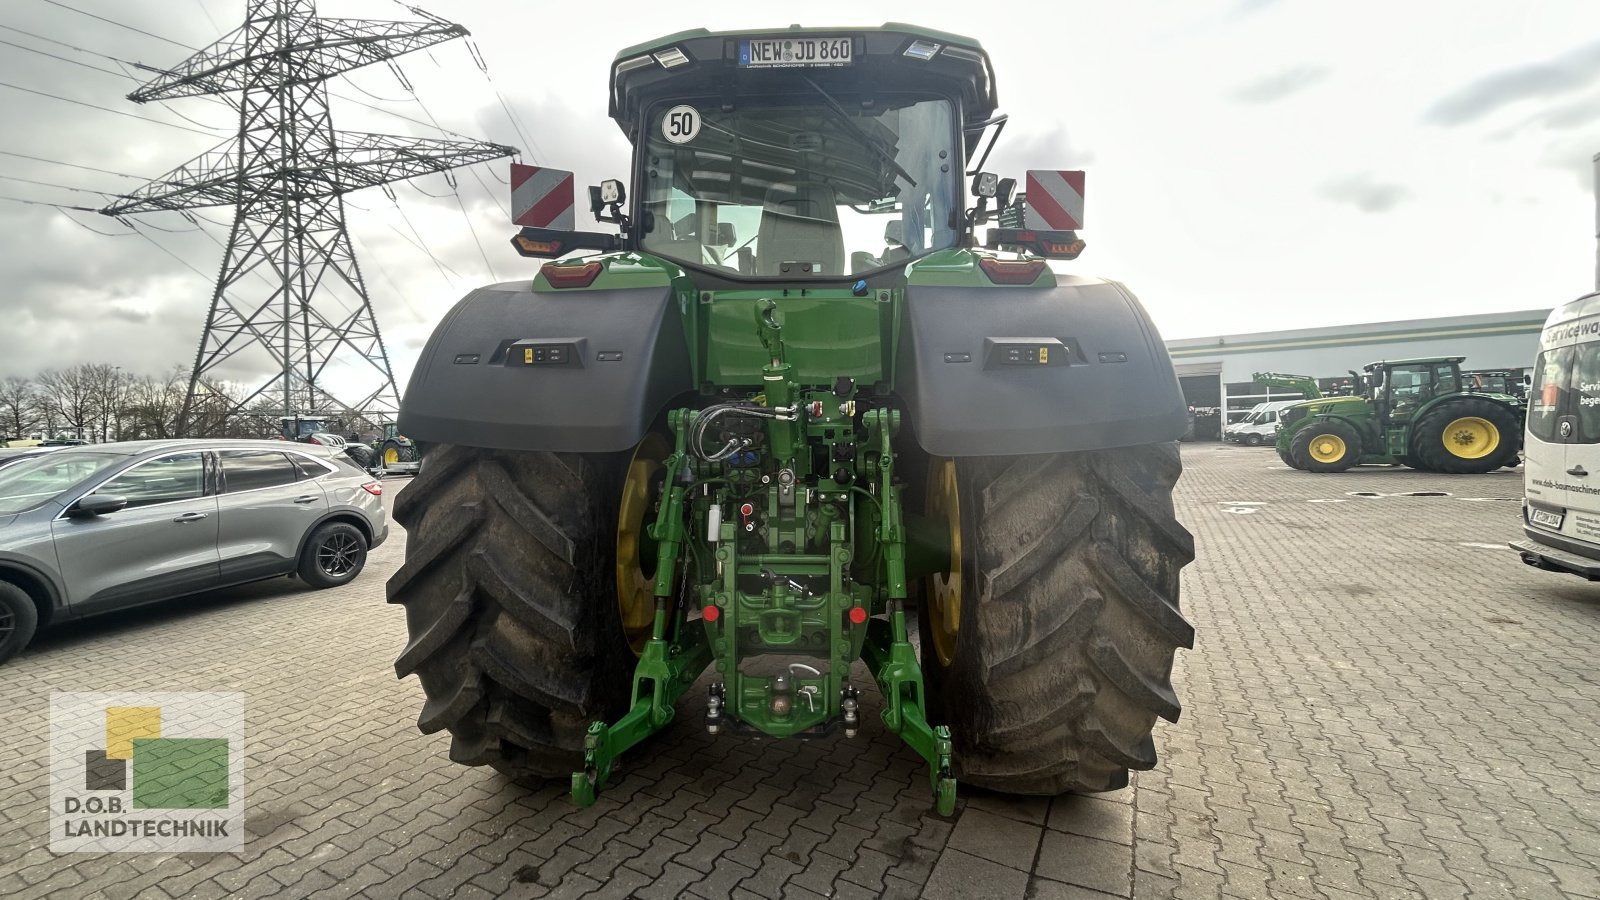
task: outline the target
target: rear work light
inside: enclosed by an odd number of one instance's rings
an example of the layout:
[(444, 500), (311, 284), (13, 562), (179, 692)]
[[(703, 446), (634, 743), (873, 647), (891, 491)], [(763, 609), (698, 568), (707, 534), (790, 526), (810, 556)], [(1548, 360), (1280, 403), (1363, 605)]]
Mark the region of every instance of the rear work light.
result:
[(1026, 285), (1034, 283), (1046, 269), (1046, 263), (1042, 260), (1003, 260), (985, 257), (979, 261), (979, 267), (992, 283), (1007, 285)]
[(361, 488), (374, 496), (382, 496), (383, 492), (383, 488), (381, 482), (373, 481), (362, 484)]
[(541, 272), (552, 286), (559, 289), (586, 287), (593, 283), (604, 267), (598, 260), (582, 264), (547, 263), (541, 267)]

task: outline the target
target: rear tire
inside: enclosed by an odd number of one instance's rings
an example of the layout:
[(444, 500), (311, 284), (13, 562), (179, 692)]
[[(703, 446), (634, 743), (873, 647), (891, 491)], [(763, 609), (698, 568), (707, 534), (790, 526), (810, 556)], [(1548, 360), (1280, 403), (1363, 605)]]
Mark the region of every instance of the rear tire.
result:
[(17, 655), (29, 644), (37, 629), (39, 613), (31, 597), (21, 589), (7, 582), (0, 581), (0, 665)]
[(407, 463), (415, 461), (417, 457), (416, 449), (413, 445), (405, 444), (393, 439), (388, 439), (382, 443), (377, 457), (386, 467), (392, 464)]
[(363, 469), (371, 469), (375, 458), (374, 451), (368, 445), (351, 443), (345, 447), (345, 454), (354, 462)]
[(1320, 473), (1332, 473), (1345, 471), (1359, 463), (1363, 450), (1361, 437), (1352, 426), (1338, 420), (1313, 421), (1302, 427), (1291, 442), (1290, 452), (1297, 468)]
[[(1498, 403), (1483, 398), (1464, 397), (1442, 403), (1426, 411), (1416, 420), (1411, 440), (1411, 455), (1428, 471), (1452, 474), (1482, 474), (1495, 471), (1516, 458), (1521, 424), (1510, 410)], [(1476, 425), (1457, 427), (1463, 421), (1482, 423), (1492, 431), (1493, 446), (1484, 451), (1482, 428)], [(1460, 455), (1481, 452), (1480, 456)]]
[(430, 445), (423, 469), (396, 501), (395, 519), (410, 532), (405, 562), (388, 583), (389, 602), (404, 604), (410, 641), (394, 665), (399, 678), (416, 673), (427, 697), (417, 724), (425, 734), (447, 729), (452, 736), (450, 759), (466, 765), (489, 765), (517, 779), (565, 778), (581, 767), (585, 731), (597, 719), (613, 721), (626, 710), (635, 660), (621, 627), (614, 573), (619, 490), (628, 455), (587, 455), (500, 451), (452, 445)]
[(963, 556), (963, 593), (954, 659), (944, 667), (934, 651), (926, 604), (920, 619), (931, 714), (951, 727), (959, 779), (968, 784), (1010, 793), (1038, 795), (1114, 790), (1127, 786), (1129, 769), (1151, 769), (1157, 760), (1151, 732), (1158, 717), (1176, 722), (1181, 708), (1169, 680), (1176, 648), (1192, 648), (1194, 631), (1178, 609), (1179, 569), (1193, 559), (1193, 539), (1174, 517), (1171, 493), (1182, 466), (1176, 444), (1171, 443), (1103, 451), (957, 460)]

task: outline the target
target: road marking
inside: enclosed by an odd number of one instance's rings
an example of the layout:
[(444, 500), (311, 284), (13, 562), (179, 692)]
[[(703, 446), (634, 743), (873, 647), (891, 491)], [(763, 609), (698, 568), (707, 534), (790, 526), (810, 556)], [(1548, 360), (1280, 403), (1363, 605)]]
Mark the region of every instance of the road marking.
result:
[(1460, 542), (1460, 546), (1471, 548), (1494, 550), (1498, 550), (1509, 549), (1503, 544), (1499, 544), (1475, 542)]

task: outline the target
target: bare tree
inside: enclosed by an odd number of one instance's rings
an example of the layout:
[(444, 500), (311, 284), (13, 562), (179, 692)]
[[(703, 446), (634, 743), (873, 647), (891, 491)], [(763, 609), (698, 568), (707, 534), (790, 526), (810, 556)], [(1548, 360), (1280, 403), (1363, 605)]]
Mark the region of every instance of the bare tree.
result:
[(99, 393), (94, 374), (90, 371), (94, 366), (80, 364), (64, 370), (48, 369), (38, 377), (39, 395), (48, 418), (72, 430), (76, 438), (87, 439), (98, 414)]
[(122, 367), (105, 364), (84, 364), (74, 368), (81, 371), (92, 399), (93, 428), (100, 442), (122, 438), (122, 421), (134, 380), (132, 375), (123, 371)]
[(160, 379), (147, 375), (135, 381), (129, 386), (127, 400), (124, 405), (122, 427), (117, 434), (124, 440), (143, 438), (178, 438), (178, 420), (183, 412), (183, 396), (188, 387), (189, 379), (188, 370), (179, 365), (171, 368)]
[(30, 379), (8, 375), (0, 384), (0, 437), (26, 438), (39, 422), (39, 406), (33, 383)]

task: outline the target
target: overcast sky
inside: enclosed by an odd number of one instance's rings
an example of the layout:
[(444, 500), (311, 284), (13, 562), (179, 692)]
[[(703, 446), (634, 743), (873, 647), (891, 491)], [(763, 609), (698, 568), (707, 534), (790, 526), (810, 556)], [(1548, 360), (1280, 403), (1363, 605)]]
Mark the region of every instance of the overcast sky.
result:
[[(606, 115), (606, 69), (618, 48), (682, 29), (913, 22), (978, 37), (994, 57), (1002, 106), (1013, 118), (988, 168), (1018, 177), (1026, 167), (1087, 169), (1086, 254), (1062, 269), (1119, 278), (1141, 296), (1167, 338), (1546, 307), (1592, 289), (1596, 262), (1592, 160), (1600, 145), (1600, 5), (1590, 0), (1547, 0), (1531, 4), (1437, 0), (1078, 2), (985, 7), (964, 2), (883, 3), (812, 0), (777, 14), (769, 4), (567, 4), (458, 0), (422, 5), (469, 27), (500, 90), (533, 135), (523, 142), (461, 41), (403, 58), (400, 68), (444, 128), (523, 148), (525, 160), (577, 171), (579, 185), (627, 175), (628, 146)], [(0, 200), (0, 376), (93, 360), (146, 372), (192, 362), (227, 230), (169, 213), (139, 217), (137, 225), (160, 246), (105, 218)], [(0, 14), (0, 81), (198, 130), (169, 127), (0, 87), (0, 151), (54, 162), (0, 155), (0, 195), (95, 207), (102, 198), (15, 179), (101, 191), (128, 191), (140, 182), (56, 164), (64, 162), (147, 178), (163, 174), (225, 138), (234, 125), (226, 108), (200, 98), (139, 107), (123, 98), (137, 84), (102, 55), (172, 67), (192, 51), (40, 0), (5, 0)], [(459, 296), (478, 283), (529, 277), (535, 265), (509, 251), (503, 164), (456, 176), (471, 228), (443, 176), (352, 197), (349, 223), (401, 386), (432, 326)], [(242, 19), (244, 0), (61, 0), (187, 46), (204, 46)], [(334, 93), (394, 112), (393, 116), (334, 99), (339, 128), (437, 137), (424, 112), (386, 66), (372, 66), (333, 86)], [(321, 0), (323, 16), (411, 18), (396, 2)], [(20, 49), (46, 50), (112, 75)], [(438, 262), (414, 246), (413, 228)], [(204, 214), (225, 223), (226, 208)]]

